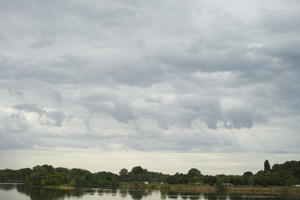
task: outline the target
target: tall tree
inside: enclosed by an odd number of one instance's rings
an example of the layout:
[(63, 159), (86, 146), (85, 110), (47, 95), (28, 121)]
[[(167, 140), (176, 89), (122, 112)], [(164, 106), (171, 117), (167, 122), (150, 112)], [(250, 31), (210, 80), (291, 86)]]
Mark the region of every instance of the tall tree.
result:
[(122, 176), (126, 176), (128, 174), (128, 170), (124, 168), (120, 170), (119, 175)]
[(271, 168), (268, 160), (265, 160), (264, 165), (264, 171), (268, 171), (272, 169)]

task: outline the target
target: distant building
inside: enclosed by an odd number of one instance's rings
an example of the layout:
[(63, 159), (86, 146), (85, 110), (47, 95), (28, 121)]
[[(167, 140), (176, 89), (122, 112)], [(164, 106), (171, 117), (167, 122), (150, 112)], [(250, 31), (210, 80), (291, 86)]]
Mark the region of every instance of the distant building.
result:
[(233, 184), (231, 183), (222, 183), (222, 185), (227, 186), (233, 186)]

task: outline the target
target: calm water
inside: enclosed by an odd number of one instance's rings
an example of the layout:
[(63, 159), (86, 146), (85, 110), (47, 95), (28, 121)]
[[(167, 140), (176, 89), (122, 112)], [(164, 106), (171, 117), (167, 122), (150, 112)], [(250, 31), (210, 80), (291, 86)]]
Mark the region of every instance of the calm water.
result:
[[(221, 195), (190, 193), (163, 192), (158, 191), (144, 190), (127, 190), (100, 189), (96, 191), (64, 191), (60, 190), (38, 189), (32, 189), (30, 190), (21, 184), (0, 184), (0, 200), (97, 200), (101, 199), (106, 200), (119, 200), (117, 199), (126, 200), (141, 200), (139, 199), (148, 200), (158, 200), (162, 199), (167, 200), (172, 200), (176, 199), (179, 200), (281, 200), (288, 199), (283, 197), (265, 196), (250, 196), (234, 195), (236, 196)], [(289, 200), (299, 200), (299, 198), (289, 198)]]

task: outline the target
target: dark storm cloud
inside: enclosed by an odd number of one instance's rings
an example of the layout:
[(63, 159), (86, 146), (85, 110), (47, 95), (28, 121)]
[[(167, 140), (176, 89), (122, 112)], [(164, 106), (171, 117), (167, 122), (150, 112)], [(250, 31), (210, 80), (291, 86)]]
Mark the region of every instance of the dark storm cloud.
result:
[[(0, 98), (0, 111), (3, 115), (1, 130), (7, 130), (0, 136), (6, 138), (8, 146), (1, 142), (0, 148), (32, 147), (39, 146), (97, 147), (106, 149), (115, 148), (149, 151), (161, 150), (196, 151), (277, 151), (273, 145), (256, 146), (252, 144), (258, 138), (252, 134), (259, 131), (261, 143), (266, 143), (263, 136), (275, 129), (292, 139), (283, 143), (287, 146), (299, 136), (293, 132), (299, 126), (296, 122), (299, 117), (300, 103), (296, 100), (300, 98), (299, 69), (299, 3), (295, 1), (231, 1), (226, 3), (219, 1), (206, 1), (172, 2), (167, 0), (146, 2), (142, 1), (57, 1), (45, 2), (32, 0), (19, 2), (10, 0), (0, 2), (0, 26), (6, 28), (0, 29)], [(275, 135), (275, 145), (282, 141), (281, 135)], [(12, 142), (19, 136), (23, 142)], [(248, 146), (247, 141), (253, 142)], [(32, 137), (36, 139), (29, 142)]]

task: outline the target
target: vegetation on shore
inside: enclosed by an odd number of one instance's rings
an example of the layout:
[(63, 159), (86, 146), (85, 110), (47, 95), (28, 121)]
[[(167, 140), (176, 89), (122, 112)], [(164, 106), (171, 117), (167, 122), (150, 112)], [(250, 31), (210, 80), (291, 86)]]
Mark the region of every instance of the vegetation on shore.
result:
[(264, 169), (259, 171), (255, 175), (251, 172), (246, 172), (242, 175), (203, 175), (198, 169), (192, 168), (185, 174), (178, 173), (171, 175), (155, 172), (151, 172), (139, 166), (132, 168), (130, 172), (126, 169), (121, 169), (119, 174), (115, 174), (110, 172), (103, 172), (91, 173), (90, 171), (82, 169), (69, 169), (60, 167), (55, 168), (50, 165), (35, 166), (32, 169), (28, 168), (17, 170), (12, 170), (8, 169), (0, 170), (0, 182), (23, 182), (28, 186), (67, 189), (71, 189), (81, 187), (89, 188), (96, 187), (104, 187), (108, 188), (117, 187), (130, 189), (131, 188), (146, 188), (173, 191), (210, 192), (216, 192), (243, 193), (252, 192), (266, 194), (275, 194), (290, 193), (299, 195), (300, 191), (300, 187), (287, 187), (290, 186), (300, 184), (300, 161), (288, 161), (282, 164), (276, 164), (271, 167), (267, 160), (264, 164)]

